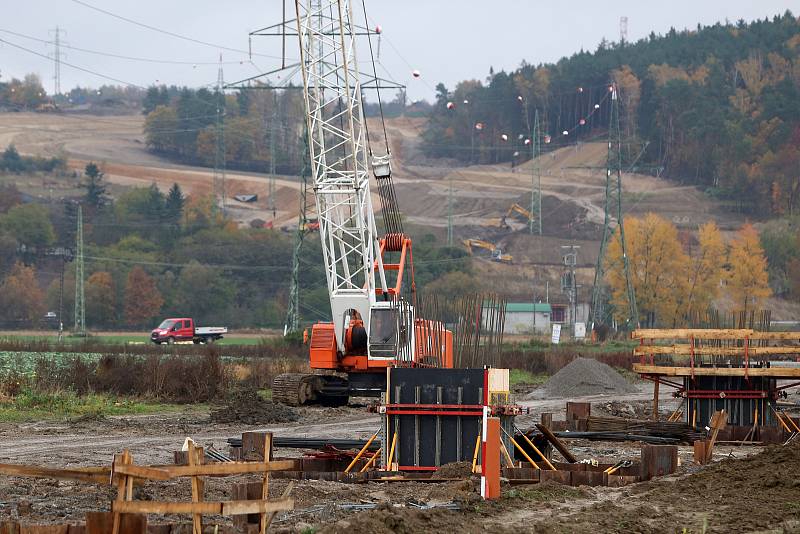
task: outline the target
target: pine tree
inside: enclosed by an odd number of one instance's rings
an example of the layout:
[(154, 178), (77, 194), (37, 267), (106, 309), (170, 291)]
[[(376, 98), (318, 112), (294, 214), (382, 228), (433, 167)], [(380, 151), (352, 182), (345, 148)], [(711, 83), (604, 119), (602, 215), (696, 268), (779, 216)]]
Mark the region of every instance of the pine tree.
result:
[(103, 182), (103, 178), (104, 174), (94, 162), (91, 162), (85, 166), (85, 175), (88, 179), (84, 184), (86, 191), (86, 203), (95, 208), (100, 208), (107, 202), (106, 192), (106, 188)]
[(180, 187), (177, 183), (174, 183), (167, 194), (165, 206), (166, 217), (168, 221), (174, 224), (179, 222), (182, 214), (185, 202), (185, 198)]

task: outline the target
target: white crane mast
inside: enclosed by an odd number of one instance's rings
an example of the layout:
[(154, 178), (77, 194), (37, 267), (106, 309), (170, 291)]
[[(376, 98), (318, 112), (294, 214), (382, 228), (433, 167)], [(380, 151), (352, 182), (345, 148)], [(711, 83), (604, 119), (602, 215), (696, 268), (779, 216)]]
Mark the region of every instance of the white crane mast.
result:
[[(356, 32), (349, 0), (296, 0), (297, 20), (312, 173), (329, 294), (337, 344), (340, 351), (345, 352), (344, 335), (353, 310), (359, 314), (369, 332), (370, 311), (376, 304), (376, 265), (382, 289), (386, 292), (386, 281), (380, 254), (369, 183), (369, 161), (355, 42)], [(373, 162), (377, 173), (382, 163), (388, 171), (388, 159)]]

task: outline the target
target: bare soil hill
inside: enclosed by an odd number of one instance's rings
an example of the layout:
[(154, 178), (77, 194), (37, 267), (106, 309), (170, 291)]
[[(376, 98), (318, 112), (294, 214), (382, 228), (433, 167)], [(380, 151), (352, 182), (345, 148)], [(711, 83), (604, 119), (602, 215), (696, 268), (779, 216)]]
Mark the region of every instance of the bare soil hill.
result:
[[(477, 263), (480, 274), (487, 276), (487, 283), (501, 279), (510, 292), (529, 288), (533, 277), (558, 280), (562, 244), (580, 245), (579, 264), (588, 271), (579, 275), (579, 283), (590, 283), (592, 274), (587, 270), (595, 264), (604, 215), (606, 142), (593, 142), (559, 149), (539, 157), (542, 189), (542, 235), (531, 235), (525, 217), (507, 212), (514, 203), (530, 208), (533, 161), (513, 169), (508, 164), (464, 166), (449, 160), (431, 160), (422, 154), (420, 138), (426, 119), (402, 117), (386, 121), (399, 202), (410, 230), (414, 233), (432, 233), (443, 239), (446, 234), (448, 206), (452, 205), (456, 242), (469, 238), (486, 239), (514, 257), (513, 265), (492, 264), (488, 258)], [(46, 156), (65, 154), (71, 167), (80, 172), (87, 161), (101, 161), (113, 191), (155, 183), (164, 191), (176, 182), (189, 193), (210, 193), (213, 174), (211, 169), (176, 164), (149, 153), (144, 143), (142, 115), (102, 116), (72, 114), (0, 113), (0, 147), (13, 142), (22, 153)], [(690, 232), (712, 218), (725, 230), (733, 231), (744, 221), (741, 216), (724, 211), (698, 189), (660, 178), (636, 174), (623, 175), (623, 199), (625, 214), (640, 215), (653, 210)], [(227, 213), (244, 225), (255, 219), (273, 222), (278, 228), (296, 226), (299, 203), (299, 178), (291, 176), (278, 176), (274, 213), (269, 209), (268, 176), (260, 173), (227, 172)], [(238, 203), (232, 196), (245, 193), (258, 194), (258, 202), (249, 204)], [(370, 130), (374, 138), (380, 127), (376, 119), (370, 119)], [(60, 194), (72, 194), (77, 184), (72, 184)], [(533, 266), (550, 265), (549, 270), (540, 268), (538, 274)], [(372, 205), (380, 207), (377, 197)]]

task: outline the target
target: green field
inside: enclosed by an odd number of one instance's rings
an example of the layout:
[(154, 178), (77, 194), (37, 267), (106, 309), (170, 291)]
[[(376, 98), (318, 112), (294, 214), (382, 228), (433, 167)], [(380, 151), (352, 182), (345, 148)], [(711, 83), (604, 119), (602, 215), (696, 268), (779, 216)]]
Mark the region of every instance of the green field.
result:
[[(90, 335), (88, 339), (102, 343), (117, 344), (145, 344), (150, 343), (148, 333), (136, 334), (111, 334), (99, 333)], [(51, 335), (35, 334), (37, 335), (25, 334), (17, 334), (5, 332), (0, 337), (0, 341), (5, 340), (30, 341), (44, 341), (53, 342), (58, 338), (55, 332)], [(222, 345), (256, 345), (268, 338), (255, 336), (235, 336), (227, 337), (215, 343)], [(68, 335), (63, 336), (63, 343), (79, 343), (84, 342), (87, 338)]]

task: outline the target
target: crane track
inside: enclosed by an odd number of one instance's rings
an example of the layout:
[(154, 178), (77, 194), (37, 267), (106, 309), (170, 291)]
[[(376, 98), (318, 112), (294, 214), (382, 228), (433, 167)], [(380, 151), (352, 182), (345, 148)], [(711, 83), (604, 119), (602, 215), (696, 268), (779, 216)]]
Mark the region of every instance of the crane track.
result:
[(272, 394), (273, 401), (292, 406), (300, 406), (312, 403), (316, 400), (315, 388), (315, 381), (316, 375), (305, 373), (285, 373), (277, 376), (273, 379)]

